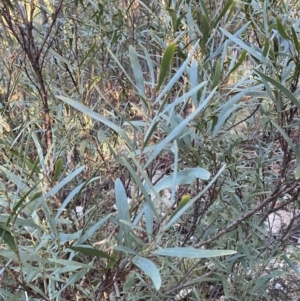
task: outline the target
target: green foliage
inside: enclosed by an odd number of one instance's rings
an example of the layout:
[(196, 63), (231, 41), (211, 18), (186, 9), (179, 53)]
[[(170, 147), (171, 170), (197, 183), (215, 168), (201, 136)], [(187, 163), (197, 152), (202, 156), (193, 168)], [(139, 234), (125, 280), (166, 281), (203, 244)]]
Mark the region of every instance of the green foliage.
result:
[[(299, 208), (300, 183), (299, 120), (299, 23), (296, 13), (300, 9), (297, 1), (200, 1), (188, 0), (170, 1), (166, 7), (163, 1), (124, 1), (110, 0), (65, 2), (19, 2), (15, 7), (10, 1), (4, 0), (0, 2), (1, 61), (0, 116), (0, 195), (1, 279), (0, 298), (4, 300), (115, 300), (219, 300), (222, 296), (229, 300), (296, 300), (300, 293), (297, 284), (295, 290), (278, 289), (278, 283), (298, 284), (299, 273), (299, 251), (292, 245), (298, 238), (300, 213)], [(275, 230), (274, 218), (289, 213), (289, 220)]]

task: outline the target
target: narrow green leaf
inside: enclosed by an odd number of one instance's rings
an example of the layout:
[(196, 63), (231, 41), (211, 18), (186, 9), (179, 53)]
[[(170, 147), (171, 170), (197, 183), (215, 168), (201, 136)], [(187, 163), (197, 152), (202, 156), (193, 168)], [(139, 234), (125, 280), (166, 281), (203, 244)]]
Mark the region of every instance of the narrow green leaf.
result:
[[(36, 224), (30, 219), (26, 219), (19, 217), (17, 217), (13, 222), (13, 223), (15, 226), (19, 226), (24, 228), (25, 227), (30, 227), (36, 230), (42, 230), (42, 228)], [(0, 217), (0, 223), (5, 224), (5, 228), (8, 229), (9, 227), (7, 222), (10, 217), (10, 215), (8, 214), (1, 214)]]
[[(159, 143), (156, 145), (155, 149), (151, 155), (149, 156), (147, 161), (144, 167), (146, 168), (153, 160), (164, 148), (170, 141), (179, 135), (182, 130), (186, 128), (186, 127), (193, 118), (202, 111), (209, 101), (215, 92), (215, 90), (213, 90), (202, 103), (198, 106), (196, 110), (183, 120), (177, 127), (172, 130), (172, 132)], [(187, 96), (188, 94), (192, 95), (201, 87), (205, 85), (207, 83), (203, 83), (198, 86), (194, 88), (186, 94), (184, 95)], [(174, 102), (163, 111), (170, 109), (177, 102)]]
[[(31, 136), (33, 141), (35, 145), (36, 151), (38, 155), (39, 159), (39, 164), (40, 164), (42, 169), (45, 175), (46, 173), (47, 175), (47, 170), (45, 164), (45, 158), (43, 150), (40, 143), (41, 142), (39, 138), (38, 138), (36, 133), (34, 132), (32, 132)], [(50, 149), (46, 150), (49, 151)]]
[(103, 78), (103, 75), (105, 74), (101, 73), (100, 74), (94, 77), (91, 82), (89, 86), (89, 89), (88, 90), (90, 91), (100, 83)]
[(28, 208), (30, 214), (37, 208), (46, 200), (50, 197), (52, 197), (62, 188), (75, 177), (80, 173), (83, 171), (84, 167), (79, 167), (71, 173), (65, 178), (58, 183), (50, 190), (45, 194), (38, 198), (33, 201), (35, 202), (32, 201), (26, 204), (26, 205)]
[(50, 47), (48, 50), (49, 52), (61, 62), (66, 64), (69, 68), (70, 66), (71, 68), (70, 63), (68, 60), (69, 59), (67, 59), (62, 56), (52, 48)]
[(13, 10), (14, 10), (14, 6), (10, 0), (5, 0), (4, 3), (5, 1), (7, 5)]
[(10, 181), (10, 182), (14, 183), (17, 187), (18, 192), (27, 193), (30, 189), (27, 185), (23, 180), (22, 177), (20, 177), (5, 167), (0, 165), (0, 172), (2, 172)]
[(123, 246), (117, 245), (113, 246), (113, 248), (114, 250), (122, 252), (126, 254), (130, 254), (137, 255), (137, 252), (129, 248)]
[(132, 262), (146, 274), (152, 281), (157, 291), (158, 290), (159, 290), (161, 286), (161, 277), (159, 271), (156, 266), (151, 260), (138, 256), (134, 258), (133, 258)]
[(181, 96), (173, 101), (173, 102), (167, 105), (166, 106), (158, 115), (160, 115), (160, 116), (168, 112), (172, 112), (175, 107), (180, 104), (184, 104), (188, 98), (197, 93), (200, 91), (203, 96), (202, 98), (200, 98), (197, 108), (198, 110), (198, 106), (202, 106), (205, 101), (206, 103), (206, 99), (210, 99), (215, 92), (216, 89), (212, 91), (211, 92), (204, 100), (204, 96), (207, 94), (202, 92), (207, 90), (206, 89), (207, 82), (203, 82), (194, 87), (186, 93)]
[(100, 250), (93, 248), (88, 245), (84, 246), (70, 246), (69, 249), (70, 249), (77, 252), (85, 255), (92, 256), (109, 259), (110, 260), (114, 260), (108, 254)]
[[(254, 46), (249, 43), (245, 43), (244, 41), (240, 39), (239, 35), (240, 35), (242, 31), (241, 29), (233, 35), (224, 29), (222, 28), (220, 28), (220, 32), (221, 30), (230, 40), (238, 45), (243, 49), (245, 50), (256, 59), (261, 62), (268, 64), (267, 60), (266, 59), (262, 54), (262, 50), (261, 50), (257, 47)], [(244, 30), (249, 26), (243, 26), (242, 29)], [(215, 52), (218, 53), (218, 51)]]
[(231, 0), (227, 1), (222, 11), (216, 20), (215, 22), (214, 20), (215, 28), (216, 26), (221, 19), (226, 13), (227, 12), (229, 11), (230, 7), (230, 6), (235, 4), (234, 1), (235, 0)]
[(130, 291), (131, 293), (132, 287), (134, 285), (134, 281), (136, 277), (136, 273), (133, 271), (131, 271), (125, 282), (123, 286), (123, 292), (129, 293)]
[(296, 155), (297, 151), (297, 150), (295, 145), (285, 131), (276, 123), (272, 120), (271, 119), (271, 124), (272, 122), (273, 126), (277, 128), (277, 129), (286, 141), (287, 142), (289, 146)]
[(263, 53), (263, 56), (267, 57), (268, 54), (270, 49), (270, 44), (268, 39), (266, 39), (264, 45), (262, 55)]
[(221, 127), (222, 127), (226, 120), (235, 109), (236, 111), (235, 103), (239, 101), (245, 94), (249, 92), (246, 88), (239, 93), (235, 95), (226, 103), (221, 107), (221, 110), (218, 116), (218, 121), (216, 125), (214, 127), (213, 133), (213, 137), (215, 137), (218, 133)]
[(9, 298), (4, 300), (9, 301), (18, 301), (22, 300), (22, 295), (25, 293), (21, 291), (21, 292), (17, 294), (13, 294), (9, 292), (5, 291), (5, 290), (0, 288), (0, 293), (5, 295), (9, 297)]
[(176, 46), (176, 43), (171, 43), (166, 49), (163, 55), (161, 64), (160, 68), (160, 72), (158, 82), (156, 89), (157, 92), (160, 88), (165, 78), (168, 71), (169, 71), (171, 62), (174, 55), (175, 50)]
[(176, 247), (174, 248), (167, 248), (163, 249), (155, 250), (152, 254), (163, 256), (177, 257), (192, 258), (209, 258), (223, 256), (232, 255), (237, 253), (236, 251), (232, 250), (211, 250), (199, 249), (184, 247)]
[[(51, 300), (61, 300), (61, 296), (63, 291), (66, 291), (66, 288), (69, 287), (75, 286), (75, 283), (80, 281), (81, 280), (86, 276), (87, 272), (87, 270), (86, 269), (82, 269), (77, 272), (78, 273), (73, 273), (67, 278), (64, 280), (65, 285), (60, 285), (61, 289), (59, 290), (54, 294), (52, 296)], [(46, 297), (45, 296), (44, 300), (50, 299)], [(89, 267), (88, 270), (95, 267)]]
[(53, 262), (63, 266), (72, 266), (80, 268), (85, 268), (89, 269), (94, 268), (96, 268), (91, 265), (89, 265), (84, 263), (71, 260), (68, 260), (56, 258), (49, 258), (46, 260), (50, 260), (48, 261)]
[(34, 194), (31, 198), (29, 197), (31, 193), (32, 192), (33, 192), (36, 187), (35, 185), (31, 190), (26, 193), (15, 205), (13, 208), (13, 210), (7, 222), (7, 226), (10, 222), (10, 217), (14, 217), (16, 219), (18, 215), (18, 210), (26, 200), (28, 198), (29, 198), (29, 202), (33, 201), (37, 199), (42, 196), (42, 192), (40, 191)]
[[(77, 194), (79, 195), (82, 190), (89, 184), (100, 179), (100, 177), (94, 177), (84, 182), (75, 187), (69, 194), (65, 199), (62, 204), (57, 211), (55, 218), (56, 219), (58, 219), (61, 214), (65, 209), (66, 207), (73, 199)], [(76, 203), (76, 200), (74, 200), (74, 203)], [(70, 209), (72, 206), (69, 207), (69, 208)]]
[(0, 224), (0, 237), (10, 248), (12, 250), (15, 252), (16, 252), (17, 248), (15, 241), (11, 233), (4, 225)]
[(84, 234), (80, 237), (76, 243), (76, 245), (80, 245), (84, 243), (97, 231), (99, 231), (99, 230), (106, 221), (111, 217), (112, 213), (105, 216), (105, 217), (101, 219), (97, 222), (93, 224), (90, 228), (86, 229), (82, 229), (84, 230)]
[(209, 24), (209, 20), (203, 13), (202, 18), (202, 23), (203, 21), (202, 30), (202, 34), (201, 45), (202, 51), (205, 51), (206, 47), (206, 44), (209, 38), (210, 28)]
[(48, 223), (50, 227), (50, 232), (53, 239), (58, 239), (59, 237), (57, 224), (55, 220), (52, 216), (52, 209), (51, 211), (47, 203), (48, 202), (42, 202), (41, 205), (43, 212), (44, 216), (45, 214), (46, 219), (45, 219)]
[(279, 279), (279, 277), (283, 277), (282, 276), (287, 274), (287, 272), (279, 270), (277, 271), (273, 271), (275, 272), (268, 273), (265, 275), (260, 276), (256, 278), (255, 284), (252, 289), (254, 290), (252, 291), (264, 290), (267, 288), (267, 284), (269, 283), (271, 279)]
[(220, 80), (222, 72), (221, 62), (218, 59), (215, 69), (215, 74), (214, 79), (212, 85), (212, 89), (215, 89), (213, 88), (217, 87), (220, 82)]
[[(206, 6), (206, 2), (205, 4), (206, 1), (202, 0), (200, 0), (199, 3), (200, 8), (203, 15), (205, 15), (208, 20), (210, 17), (209, 12), (208, 14), (208, 10)], [(211, 11), (210, 9), (209, 7), (209, 11)]]
[(254, 71), (267, 81), (274, 85), (276, 88), (286, 95), (288, 99), (292, 101), (297, 107), (300, 111), (300, 104), (296, 97), (291, 92), (291, 91), (273, 78), (266, 75), (260, 71), (256, 70)]
[(287, 256), (283, 254), (282, 256), (281, 254), (281, 256), (294, 271), (300, 278), (300, 271), (298, 267), (297, 269), (297, 267)]
[(177, 30), (177, 18), (175, 10), (173, 9), (168, 8), (167, 10), (171, 18), (172, 22), (172, 26), (173, 33), (174, 35)]
[(213, 115), (212, 117), (211, 115), (211, 117), (212, 122), (211, 129), (213, 132), (216, 125), (218, 122), (218, 116)]
[(294, 46), (297, 52), (299, 53), (300, 50), (299, 45), (298, 37), (296, 32), (293, 26), (291, 26), (291, 29), (293, 38)]
[(17, 156), (21, 158), (25, 163), (27, 167), (30, 171), (38, 172), (39, 171), (37, 167), (36, 169), (36, 165), (34, 161), (33, 163), (29, 158), (22, 154), (20, 150), (18, 149), (11, 149), (8, 151), (12, 153), (12, 154)]
[(154, 104), (158, 103), (161, 99), (171, 88), (178, 80), (180, 77), (185, 71), (188, 64), (194, 53), (198, 47), (198, 42), (197, 42), (189, 53), (189, 55), (186, 59), (182, 64), (175, 74), (169, 81), (165, 86), (157, 97), (154, 103)]
[(276, 18), (276, 27), (279, 33), (282, 37), (283, 38), (288, 40), (292, 40), (290, 38), (285, 31), (284, 27), (281, 22), (279, 18)]
[(149, 206), (156, 217), (158, 218), (159, 216), (151, 199), (149, 195), (149, 191), (144, 186), (153, 187), (152, 183), (151, 182), (148, 178), (140, 164), (136, 161), (135, 160), (134, 155), (132, 159), (133, 160), (135, 165), (140, 173), (140, 174), (145, 181), (145, 185), (142, 181), (135, 170), (130, 163), (124, 158), (122, 158), (122, 162), (129, 172), (132, 178), (139, 188), (145, 198), (146, 202)]
[(82, 104), (69, 98), (61, 96), (55, 96), (60, 99), (66, 103), (72, 106), (84, 114), (85, 114), (98, 121), (104, 124), (110, 128), (122, 137), (127, 144), (128, 145), (129, 145), (131, 149), (134, 149), (134, 146), (131, 141), (128, 137), (124, 130), (123, 130), (115, 124), (107, 119), (101, 115), (93, 111)]
[(274, 51), (274, 56), (273, 60), (276, 61), (277, 59), (279, 50), (278, 39), (273, 39)]
[(93, 44), (89, 50), (87, 52), (79, 64), (79, 67), (81, 67), (86, 59), (91, 55), (94, 50), (96, 46), (96, 43), (93, 43)]
[(153, 120), (153, 121), (150, 125), (145, 134), (143, 145), (143, 147), (144, 149), (147, 145), (149, 141), (156, 129), (158, 124), (159, 124), (159, 121), (157, 121)]
[(179, 31), (180, 29), (181, 22), (185, 17), (187, 15), (186, 11), (185, 13), (180, 13), (180, 16), (177, 18), (176, 23), (176, 31)]
[(56, 182), (59, 178), (63, 169), (63, 160), (62, 158), (58, 158), (55, 164), (55, 168), (54, 175), (52, 179), (52, 183)]
[(37, 167), (40, 161), (38, 157), (37, 157), (35, 161), (34, 162), (34, 163), (30, 169), (30, 173), (27, 178), (28, 179), (32, 179), (33, 174), (35, 173), (39, 173), (40, 171), (38, 167)]
[(233, 4), (230, 8), (226, 16), (225, 22), (223, 23), (228, 24), (230, 24), (232, 22), (231, 17), (232, 19), (232, 15), (236, 13), (236, 6), (237, 2), (235, 0)]

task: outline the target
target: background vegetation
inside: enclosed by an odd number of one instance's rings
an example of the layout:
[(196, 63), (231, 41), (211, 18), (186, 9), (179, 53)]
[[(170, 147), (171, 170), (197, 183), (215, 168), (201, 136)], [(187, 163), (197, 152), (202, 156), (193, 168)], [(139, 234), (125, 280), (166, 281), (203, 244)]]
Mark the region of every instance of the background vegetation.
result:
[(85, 1), (1, 0), (0, 5), (0, 98), (1, 192), (0, 197), (1, 271), (0, 299), (8, 300), (299, 300), (299, 254), (298, 250), (300, 174), (299, 126), (300, 25), (298, 1), (260, 0), (255, 1), (217, 0), (138, 1), (114, 0)]

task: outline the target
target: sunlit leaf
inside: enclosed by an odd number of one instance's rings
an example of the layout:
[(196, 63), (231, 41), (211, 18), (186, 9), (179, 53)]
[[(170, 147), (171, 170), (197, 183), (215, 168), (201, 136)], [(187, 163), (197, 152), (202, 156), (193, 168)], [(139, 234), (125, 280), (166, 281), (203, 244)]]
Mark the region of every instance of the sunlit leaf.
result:
[(236, 251), (232, 250), (214, 250), (198, 249), (185, 247), (179, 248), (181, 247), (173, 247), (175, 248), (170, 248), (160, 249), (153, 251), (152, 254), (163, 256), (177, 257), (192, 258), (209, 258), (223, 256), (232, 255), (237, 253)]
[(104, 258), (107, 259), (112, 260), (111, 256), (110, 256), (106, 253), (98, 249), (93, 248), (87, 245), (85, 246), (69, 246), (69, 250), (70, 249), (79, 253), (90, 256), (95, 256), (100, 258)]
[[(180, 185), (193, 183), (197, 178), (204, 180), (209, 180), (210, 177), (210, 173), (206, 170), (202, 168), (198, 167), (194, 167), (196, 168), (190, 168), (177, 172), (175, 186)], [(173, 175), (170, 175), (159, 181), (154, 187), (157, 192), (159, 192), (163, 190), (164, 189), (169, 188), (173, 186)]]
[(289, 40), (290, 40), (290, 38), (285, 31), (285, 29), (281, 22), (279, 18), (276, 18), (276, 27), (279, 33), (282, 37), (283, 38)]

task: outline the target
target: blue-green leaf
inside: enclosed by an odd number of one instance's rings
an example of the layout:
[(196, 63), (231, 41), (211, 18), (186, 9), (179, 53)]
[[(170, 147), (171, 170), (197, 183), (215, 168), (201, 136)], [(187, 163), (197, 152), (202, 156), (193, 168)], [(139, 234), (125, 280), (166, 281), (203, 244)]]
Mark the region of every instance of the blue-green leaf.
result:
[(131, 261), (139, 268), (148, 276), (149, 276), (153, 283), (157, 291), (158, 290), (159, 290), (161, 286), (161, 277), (159, 273), (159, 271), (155, 264), (150, 260), (139, 256), (136, 257)]
[(88, 245), (85, 246), (81, 245), (83, 246), (71, 246), (68, 248), (79, 253), (90, 256), (94, 256), (102, 258), (107, 258), (105, 259), (113, 260), (113, 258), (106, 253), (100, 250), (93, 248), (92, 247)]
[[(186, 184), (190, 184), (196, 180), (198, 178), (204, 180), (209, 180), (210, 176), (210, 173), (206, 170), (202, 168), (198, 167), (194, 167), (196, 168), (191, 168), (178, 172), (177, 173), (176, 179), (175, 186), (180, 185)], [(170, 175), (160, 181), (156, 184), (155, 183), (154, 187), (157, 193), (164, 189), (169, 188), (173, 186), (173, 175)]]
[[(118, 178), (115, 183), (115, 188), (116, 202), (118, 213), (118, 219), (119, 221), (123, 220), (128, 222), (131, 223), (129, 212), (128, 198), (127, 197), (126, 192), (122, 183)], [(120, 239), (124, 239), (125, 246), (129, 248), (133, 247), (132, 246), (132, 240), (131, 235), (130, 235), (132, 231), (130, 226), (126, 224), (120, 222), (119, 224), (120, 228)], [(119, 245), (121, 245), (121, 241), (119, 241)]]
[(254, 71), (261, 76), (264, 79), (272, 84), (279, 90), (286, 95), (288, 99), (292, 101), (297, 107), (299, 110), (300, 108), (300, 104), (299, 102), (292, 92), (287, 88), (273, 78), (266, 75), (260, 71), (256, 70)]
[(160, 249), (153, 252), (152, 253), (156, 255), (165, 256), (175, 257), (194, 258), (208, 258), (222, 256), (232, 255), (237, 253), (236, 251), (232, 250), (211, 250), (199, 249), (183, 247), (182, 248), (178, 247), (174, 247), (176, 248), (170, 248)]
[(130, 46), (129, 49), (129, 53), (131, 65), (135, 79), (136, 85), (141, 96), (145, 97), (144, 83), (144, 79), (142, 71), (137, 54), (133, 46)]

